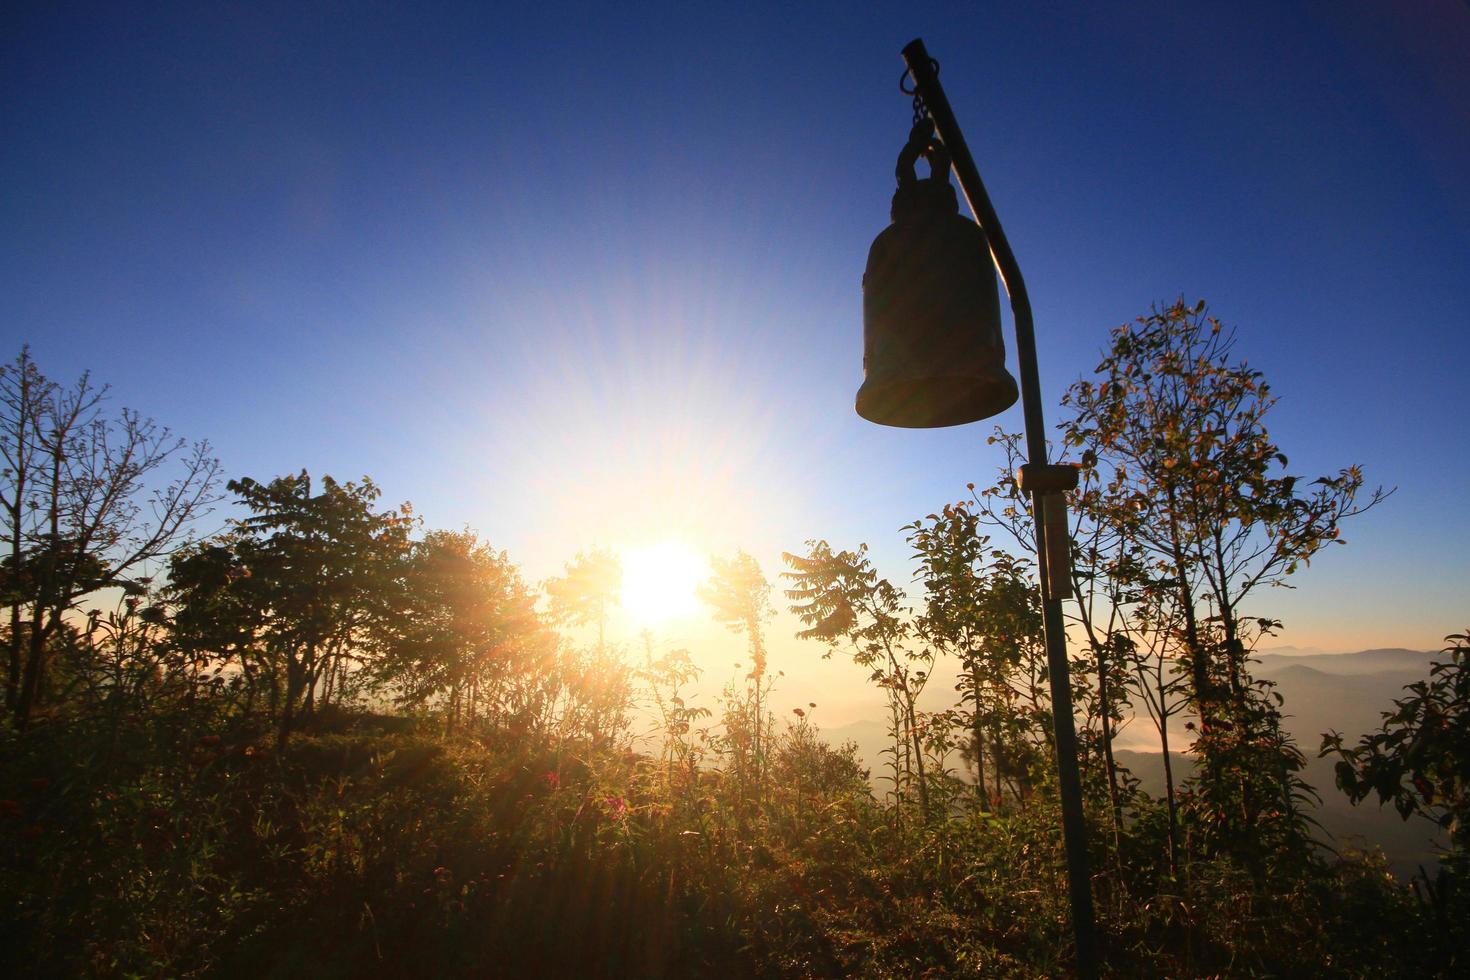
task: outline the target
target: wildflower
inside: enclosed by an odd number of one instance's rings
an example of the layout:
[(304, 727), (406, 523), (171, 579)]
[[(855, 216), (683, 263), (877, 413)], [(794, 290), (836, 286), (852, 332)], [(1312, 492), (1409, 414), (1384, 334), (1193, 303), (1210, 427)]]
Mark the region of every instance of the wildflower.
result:
[(607, 796), (604, 801), (604, 811), (610, 822), (616, 822), (625, 819), (628, 812), (628, 807), (625, 798), (621, 796)]
[(807, 712), (803, 709), (798, 707), (793, 709), (793, 713), (797, 715), (800, 718), (804, 718)]
[(548, 789), (554, 790), (559, 787), (559, 775), (554, 771), (548, 771), (541, 776)]
[(219, 745), (221, 741), (221, 736), (215, 734), (211, 734), (200, 737), (199, 744), (206, 747), (211, 747)]
[(40, 777), (32, 780), (31, 784), (33, 789), (37, 791), (44, 791), (50, 786), (51, 780), (47, 777)]

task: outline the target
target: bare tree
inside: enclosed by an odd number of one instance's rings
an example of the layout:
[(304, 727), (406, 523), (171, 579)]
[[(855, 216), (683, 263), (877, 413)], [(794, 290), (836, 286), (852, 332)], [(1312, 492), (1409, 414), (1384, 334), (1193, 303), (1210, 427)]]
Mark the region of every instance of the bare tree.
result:
[(191, 524), (218, 499), (220, 467), (207, 442), (188, 443), (141, 413), (123, 407), (114, 416), (107, 411), (108, 387), (95, 385), (87, 373), (67, 388), (44, 377), (25, 347), (13, 362), (0, 368), (0, 523), (6, 554), (3, 560), (3, 592), (9, 611), (7, 706), (21, 729), (29, 724), (45, 689), (49, 649), (67, 614), (85, 597), (110, 587), (134, 587), (151, 562), (167, 555), (186, 541)]

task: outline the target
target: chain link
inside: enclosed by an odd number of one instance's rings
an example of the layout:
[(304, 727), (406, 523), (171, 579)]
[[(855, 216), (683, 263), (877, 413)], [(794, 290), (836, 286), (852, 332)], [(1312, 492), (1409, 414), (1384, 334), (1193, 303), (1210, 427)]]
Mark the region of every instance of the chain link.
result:
[[(926, 105), (917, 89), (917, 85), (912, 89), (908, 88), (905, 83), (912, 75), (906, 68), (900, 78), (899, 87), (903, 94), (912, 96), (913, 116), (913, 124), (917, 126), (926, 120), (928, 114)], [(931, 58), (930, 62), (931, 68), (936, 78), (939, 72), (939, 62)]]

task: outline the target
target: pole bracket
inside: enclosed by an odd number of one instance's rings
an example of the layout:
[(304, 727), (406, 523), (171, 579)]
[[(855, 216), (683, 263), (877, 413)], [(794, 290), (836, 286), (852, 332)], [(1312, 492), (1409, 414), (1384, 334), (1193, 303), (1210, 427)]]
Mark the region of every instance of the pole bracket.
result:
[(1073, 464), (1027, 463), (1019, 467), (1016, 474), (1018, 488), (1026, 492), (1044, 494), (1064, 493), (1074, 489), (1079, 485), (1080, 466)]
[(1045, 590), (1049, 598), (1064, 599), (1072, 597), (1070, 539), (1064, 494), (1078, 486), (1080, 467), (1074, 464), (1037, 464), (1027, 463), (1019, 467), (1016, 475), (1018, 488), (1035, 496), (1035, 518), (1045, 529), (1043, 550), (1039, 557), (1046, 569)]

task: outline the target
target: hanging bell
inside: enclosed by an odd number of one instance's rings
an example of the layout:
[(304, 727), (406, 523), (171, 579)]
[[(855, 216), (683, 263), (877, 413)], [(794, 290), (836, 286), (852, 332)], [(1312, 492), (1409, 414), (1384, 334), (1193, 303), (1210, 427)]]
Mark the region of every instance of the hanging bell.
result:
[[(986, 236), (976, 223), (960, 215), (955, 191), (949, 181), (949, 155), (927, 121), (915, 126), (897, 162), (898, 187), (891, 205), (892, 224), (878, 235), (871, 247), (864, 276), (864, 382), (856, 395), (856, 411), (865, 419), (885, 425), (915, 428), (954, 426), (992, 417), (1014, 404), (1018, 396), (1017, 383), (1006, 370), (998, 291)], [(928, 159), (931, 176), (919, 180), (914, 168), (920, 155)]]

